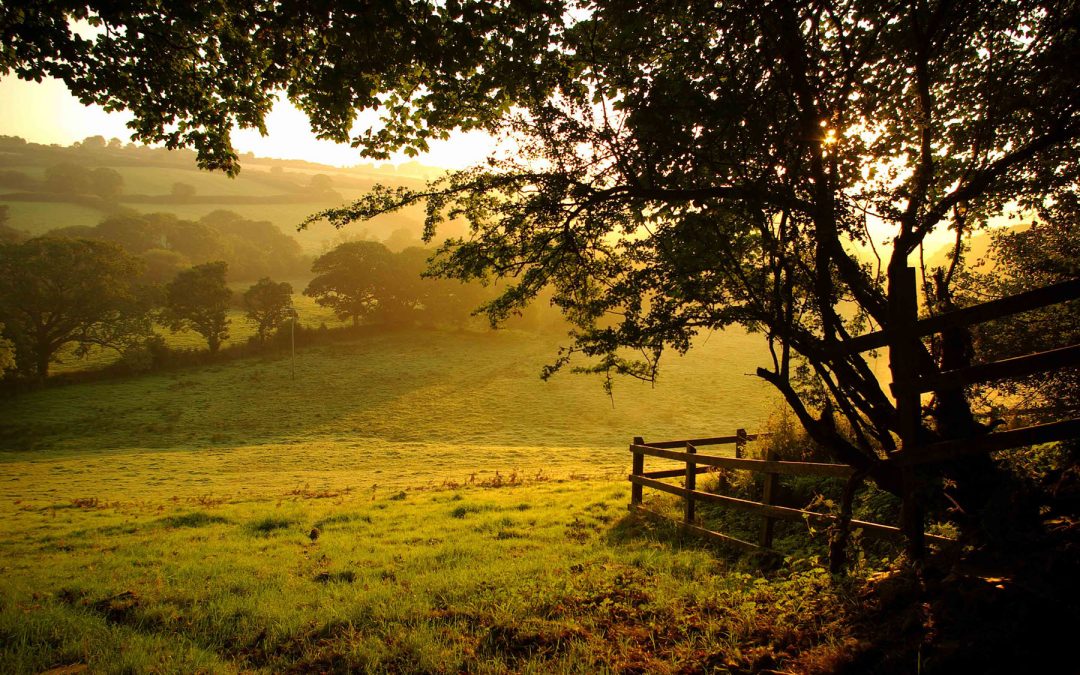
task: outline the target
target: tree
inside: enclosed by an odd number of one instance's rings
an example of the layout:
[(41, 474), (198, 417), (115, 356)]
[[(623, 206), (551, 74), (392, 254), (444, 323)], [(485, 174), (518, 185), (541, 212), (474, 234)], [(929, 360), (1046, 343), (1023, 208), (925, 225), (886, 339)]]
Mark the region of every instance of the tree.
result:
[[(901, 470), (889, 456), (900, 424), (895, 404), (862, 357), (838, 348), (866, 327), (895, 327), (890, 309), (903, 295), (909, 260), (930, 234), (951, 227), (959, 236), (1009, 208), (1032, 209), (1077, 194), (1080, 70), (1061, 67), (1080, 58), (1074, 2), (718, 2), (656, 3), (472, 2), (377, 4), (362, 13), (283, 2), (269, 9), (251, 0), (215, 13), (208, 2), (183, 12), (167, 10), (39, 9), (4, 25), (0, 70), (29, 78), (55, 74), (83, 99), (133, 110), (137, 136), (171, 146), (193, 145), (203, 166), (238, 170), (228, 137), (232, 126), (262, 126), (273, 92), (284, 88), (325, 138), (356, 143), (367, 157), (383, 158), (394, 149), (416, 152), (454, 128), (504, 131), (515, 136), (517, 151), (418, 191), (379, 189), (350, 207), (320, 214), (337, 225), (426, 201), (428, 237), (446, 218), (463, 217), (472, 233), (443, 247), (437, 271), (466, 279), (502, 274), (514, 280), (487, 308), (493, 319), (504, 318), (550, 287), (553, 300), (577, 326), (570, 352), (592, 358), (592, 370), (652, 378), (664, 349), (687, 350), (696, 334), (737, 324), (762, 333), (774, 356), (757, 374), (777, 388), (813, 437), (887, 490), (900, 492)], [(1002, 486), (988, 457), (927, 469), (928, 486), (943, 485), (960, 510), (976, 514)], [(918, 436), (925, 440), (986, 433), (979, 425), (945, 428), (924, 416)], [(74, 36), (67, 18), (93, 18), (115, 28), (90, 41)], [(927, 376), (943, 366), (923, 343), (905, 369)], [(357, 110), (379, 109), (381, 124), (351, 137)], [(971, 416), (966, 397), (950, 397), (956, 417)], [(936, 301), (949, 301), (949, 284), (935, 291)], [(181, 79), (167, 88), (161, 72)]]
[[(1080, 203), (1073, 197), (1044, 206), (1031, 226), (1025, 229), (1004, 229), (993, 233), (985, 267), (971, 270), (961, 279), (959, 296), (973, 302), (1008, 296), (1080, 277)], [(1011, 316), (979, 327), (974, 333), (974, 348), (982, 360), (1009, 358), (1034, 351), (1044, 351), (1080, 342), (1080, 300)], [(1033, 415), (1040, 421), (1051, 421), (1080, 408), (1080, 369), (1070, 368), (994, 384), (996, 390), (1021, 409), (1046, 409), (1046, 413)]]
[(112, 169), (101, 167), (90, 172), (90, 192), (106, 200), (114, 200), (121, 194), (123, 187), (123, 178), (121, 174)]
[(69, 162), (62, 162), (46, 168), (44, 174), (45, 178), (44, 185), (48, 191), (63, 194), (89, 194), (92, 189), (92, 172), (83, 166)]
[(288, 315), (291, 308), (293, 288), (290, 283), (284, 282), (277, 283), (268, 278), (263, 278), (244, 292), (243, 299), (248, 318), (257, 326), (257, 335), (259, 342), (264, 342), (268, 333), (282, 323)]
[(197, 190), (193, 185), (183, 182), (174, 182), (171, 188), (171, 195), (181, 201), (187, 201), (196, 195)]
[(219, 261), (201, 264), (180, 272), (166, 287), (166, 300), (163, 317), (166, 323), (174, 332), (185, 329), (193, 330), (206, 338), (210, 354), (216, 354), (224, 340), (228, 339), (229, 320), (227, 314), (232, 294), (226, 284), (227, 263)]
[(309, 188), (311, 192), (322, 195), (329, 193), (333, 193), (333, 182), (331, 178), (325, 174), (315, 174), (310, 177), (309, 184)]
[(388, 249), (380, 243), (368, 241), (357, 241), (342, 244), (315, 260), (311, 271), (316, 275), (304, 291), (304, 295), (314, 298), (318, 305), (331, 308), (340, 319), (351, 319), (355, 327), (361, 319), (372, 314), (389, 298), (388, 288), (392, 281), (393, 268), (392, 255)]
[(20, 370), (33, 373), (42, 381), (47, 377), (49, 366), (65, 346), (74, 345), (83, 352), (94, 346), (111, 348), (122, 352), (144, 339), (150, 332), (149, 320), (135, 293), (134, 283), (140, 271), (138, 261), (115, 245), (103, 242), (47, 237), (40, 237), (18, 244), (0, 245), (0, 318), (7, 327), (7, 335), (15, 344)]

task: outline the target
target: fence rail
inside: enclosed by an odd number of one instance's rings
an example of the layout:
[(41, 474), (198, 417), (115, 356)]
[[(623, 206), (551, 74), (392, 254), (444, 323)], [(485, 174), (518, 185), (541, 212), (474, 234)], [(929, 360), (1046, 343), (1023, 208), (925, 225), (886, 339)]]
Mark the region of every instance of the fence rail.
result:
[[(968, 385), (1080, 366), (1080, 344), (940, 372), (918, 373), (916, 365), (929, 363), (921, 337), (964, 328), (1022, 312), (1080, 299), (1080, 278), (919, 320), (916, 269), (907, 267), (890, 274), (888, 328), (831, 344), (830, 349), (837, 354), (850, 355), (888, 346), (899, 450), (882, 461), (899, 468), (902, 505), (900, 527), (852, 520), (849, 526), (863, 529), (868, 535), (892, 538), (905, 537), (911, 559), (921, 558), (924, 542), (950, 540), (924, 534), (922, 507), (918, 500), (921, 466), (958, 460), (970, 455), (1080, 437), (1080, 418), (1069, 419), (988, 434), (975, 438), (926, 443), (922, 431), (922, 393), (955, 391)], [(849, 479), (842, 513), (850, 517), (850, 495), (861, 479), (849, 465), (778, 461), (774, 455), (761, 460), (743, 458), (746, 444), (767, 434), (750, 434), (740, 428), (735, 435), (645, 443), (639, 436), (632, 442), (631, 510), (652, 513), (641, 505), (645, 487), (682, 497), (685, 506), (682, 526), (686, 531), (744, 549), (771, 549), (774, 520), (801, 520), (822, 524), (838, 522), (837, 516), (774, 505), (780, 475), (799, 475)], [(702, 528), (694, 523), (696, 502), (711, 503), (760, 515), (763, 520), (758, 544)], [(716, 468), (754, 471), (766, 475), (760, 503), (696, 490), (696, 476)], [(684, 469), (643, 470), (646, 456), (683, 462)], [(700, 454), (699, 446), (735, 444), (735, 458)], [(660, 479), (684, 477), (683, 488)]]
[[(915, 337), (921, 337), (952, 328), (961, 328), (1002, 318), (1007, 316), (1080, 298), (1080, 279), (1074, 279), (1041, 288), (915, 321), (912, 332)], [(856, 353), (889, 346), (896, 332), (884, 329), (862, 335), (834, 345), (836, 350), (846, 353)]]
[[(685, 532), (719, 543), (750, 551), (771, 551), (773, 536), (773, 521), (778, 520), (808, 522), (817, 525), (831, 525), (839, 520), (839, 516), (777, 505), (772, 502), (776, 497), (779, 475), (793, 475), (851, 479), (855, 472), (850, 466), (839, 464), (747, 459), (700, 454), (693, 441), (665, 441), (645, 443), (642, 438), (636, 438), (629, 448), (634, 458), (634, 472), (628, 477), (632, 486), (631, 511), (662, 518), (667, 518), (642, 505), (644, 487), (680, 497), (684, 503), (684, 513), (681, 525)], [(762, 530), (757, 544), (696, 525), (696, 503), (706, 503), (747, 512), (762, 517)], [(696, 476), (716, 468), (743, 470), (766, 474), (761, 502), (697, 490)], [(850, 527), (860, 529), (870, 536), (895, 540), (902, 537), (901, 528), (867, 521), (851, 520)], [(651, 457), (684, 462), (686, 468), (644, 471), (644, 457)], [(756, 439), (768, 434), (742, 435), (710, 439), (716, 445), (735, 442), (735, 438)], [(682, 487), (659, 480), (683, 476), (684, 483)], [(942, 543), (952, 541), (944, 537), (928, 536), (929, 540)], [(681, 452), (670, 449), (681, 445), (685, 449)]]
[(923, 336), (957, 330), (1031, 310), (1080, 299), (1080, 279), (1074, 279), (1035, 290), (922, 319), (918, 318), (917, 279), (915, 267), (906, 267), (901, 274), (890, 274), (889, 325), (886, 329), (856, 337), (833, 346), (843, 354), (853, 354), (888, 345), (900, 449), (887, 459), (900, 468), (902, 503), (901, 527), (908, 539), (908, 553), (914, 560), (922, 557), (923, 543), (922, 506), (918, 498), (919, 466), (956, 461), (976, 454), (1080, 437), (1080, 418), (987, 434), (973, 438), (927, 443), (922, 438), (922, 393), (955, 391), (972, 384), (1025, 376), (1080, 365), (1080, 345), (1076, 344), (982, 364), (970, 365), (943, 372), (917, 374), (913, 366), (926, 360), (921, 340)]

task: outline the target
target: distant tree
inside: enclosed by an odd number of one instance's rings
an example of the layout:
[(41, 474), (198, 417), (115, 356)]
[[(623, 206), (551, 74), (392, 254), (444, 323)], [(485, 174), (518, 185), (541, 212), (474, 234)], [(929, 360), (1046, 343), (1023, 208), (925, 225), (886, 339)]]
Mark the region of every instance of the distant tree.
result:
[(232, 211), (216, 210), (202, 217), (199, 222), (212, 228), (221, 235), (226, 248), (223, 254), (230, 264), (230, 278), (237, 280), (254, 280), (266, 276), (288, 276), (305, 274), (310, 268), (310, 263), (297, 240), (269, 221), (249, 220)]
[(357, 241), (343, 244), (316, 259), (311, 270), (317, 275), (304, 291), (304, 295), (315, 298), (318, 305), (331, 308), (340, 319), (351, 318), (354, 326), (359, 324), (360, 319), (372, 315), (387, 298), (387, 291), (393, 272), (392, 254), (382, 243), (367, 241)]
[(106, 139), (100, 135), (88, 136), (80, 143), (75, 144), (79, 147), (86, 149), (99, 150), (105, 148), (107, 144)]
[(333, 182), (331, 178), (324, 174), (316, 174), (311, 176), (309, 183), (309, 187), (312, 192), (319, 193), (324, 193), (333, 191)]
[(174, 279), (179, 272), (191, 266), (191, 261), (186, 257), (175, 251), (159, 248), (151, 248), (139, 254), (145, 265), (145, 269), (140, 279), (141, 283), (157, 286), (162, 286)]
[(248, 317), (256, 326), (258, 341), (263, 342), (269, 332), (282, 323), (288, 315), (288, 311), (291, 306), (293, 289), (290, 283), (284, 282), (274, 282), (268, 278), (263, 278), (244, 292), (243, 301)]
[(163, 234), (160, 229), (149, 222), (146, 216), (139, 214), (125, 214), (106, 216), (86, 237), (91, 238), (115, 242), (131, 253), (139, 253), (162, 246)]
[(46, 168), (44, 186), (50, 192), (62, 194), (87, 194), (91, 192), (93, 184), (91, 172), (85, 167), (71, 162), (62, 162)]
[(107, 146), (110, 149), (122, 149), (123, 145), (123, 141), (121, 139), (114, 137), (109, 139)]
[(196, 195), (196, 189), (192, 184), (181, 182), (174, 182), (170, 191), (172, 196), (184, 200), (188, 200)]
[(7, 335), (16, 345), (20, 370), (33, 373), (40, 379), (47, 377), (50, 364), (64, 346), (75, 344), (81, 352), (93, 346), (107, 347), (123, 351), (144, 339), (150, 329), (149, 320), (135, 293), (134, 283), (140, 271), (140, 263), (113, 243), (50, 237), (40, 237), (21, 244), (0, 245), (0, 318), (5, 322)]
[(107, 200), (115, 200), (122, 192), (124, 180), (121, 174), (113, 169), (102, 167), (90, 171), (90, 192)]
[(177, 219), (173, 214), (150, 214), (149, 218), (153, 226), (160, 227), (170, 249), (179, 252), (193, 261), (204, 261), (226, 260), (231, 257), (228, 245), (219, 230), (204, 223)]
[(174, 332), (184, 329), (193, 330), (206, 338), (210, 354), (216, 354), (224, 340), (228, 338), (229, 321), (227, 313), (232, 295), (226, 284), (227, 263), (219, 261), (194, 266), (190, 269), (182, 271), (166, 287), (165, 309), (162, 314), (164, 321)]

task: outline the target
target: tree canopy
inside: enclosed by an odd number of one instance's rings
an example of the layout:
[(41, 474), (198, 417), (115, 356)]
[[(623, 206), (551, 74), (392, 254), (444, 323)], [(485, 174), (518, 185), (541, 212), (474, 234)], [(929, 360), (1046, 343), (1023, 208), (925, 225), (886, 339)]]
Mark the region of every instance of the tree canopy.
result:
[(114, 244), (54, 237), (40, 237), (18, 244), (0, 244), (0, 319), (5, 323), (5, 332), (14, 344), (19, 369), (45, 380), (50, 364), (56, 361), (62, 349), (70, 345), (84, 351), (94, 346), (111, 348), (124, 351), (150, 334), (149, 320), (136, 292), (135, 282), (140, 271), (139, 262)]
[(395, 283), (396, 270), (393, 261), (393, 254), (381, 243), (370, 241), (357, 241), (342, 244), (316, 259), (311, 270), (316, 275), (304, 291), (304, 295), (314, 298), (319, 305), (331, 308), (340, 319), (351, 319), (355, 327), (361, 319), (374, 314), (391, 296), (390, 289)]
[(247, 317), (256, 325), (257, 338), (260, 342), (264, 342), (269, 332), (285, 321), (292, 304), (293, 287), (287, 282), (274, 282), (268, 278), (262, 278), (244, 292), (243, 299)]
[[(512, 2), (508, 0), (370, 3), (360, 10), (333, 5), (248, 0), (234, 3), (197, 2), (174, 8), (121, 9), (111, 3), (51, 4), (3, 21), (0, 70), (29, 78), (57, 75), (84, 101), (132, 110), (137, 138), (195, 147), (207, 168), (238, 169), (228, 136), (233, 125), (261, 128), (276, 91), (284, 90), (325, 138), (352, 142), (371, 158), (401, 148), (414, 153), (453, 129), (485, 129), (512, 137), (514, 149), (473, 170), (456, 173), (422, 191), (378, 189), (352, 206), (319, 215), (338, 226), (414, 203), (427, 203), (429, 237), (440, 222), (460, 216), (472, 226), (469, 236), (445, 244), (436, 270), (465, 279), (508, 276), (515, 280), (486, 308), (495, 319), (513, 313), (546, 289), (577, 327), (569, 352), (592, 358), (592, 370), (651, 378), (663, 349), (687, 350), (696, 334), (737, 324), (764, 334), (774, 358), (757, 372), (779, 390), (807, 429), (839, 457), (895, 491), (901, 473), (884, 455), (895, 447), (898, 417), (891, 397), (861, 355), (846, 354), (835, 346), (869, 326), (887, 327), (910, 261), (933, 232), (951, 229), (957, 237), (1010, 210), (1053, 220), (1052, 205), (1076, 197), (1080, 104), (1078, 14), (1076, 3), (978, 0), (738, 2)], [(978, 491), (958, 490), (951, 496), (959, 508), (978, 512), (986, 498)], [(381, 124), (353, 136), (355, 116), (368, 108), (382, 113)], [(924, 374), (941, 368), (929, 348), (921, 348), (910, 368)], [(89, 40), (72, 32), (69, 17), (109, 29)], [(974, 473), (966, 466), (942, 469), (956, 486)], [(930, 439), (952, 434), (926, 418), (921, 433)], [(949, 274), (935, 296), (949, 298)]]
[(180, 272), (166, 287), (166, 298), (163, 318), (173, 331), (191, 329), (206, 338), (210, 354), (216, 354), (221, 345), (228, 337), (229, 320), (227, 314), (232, 294), (226, 284), (227, 263), (221, 261), (201, 264)]

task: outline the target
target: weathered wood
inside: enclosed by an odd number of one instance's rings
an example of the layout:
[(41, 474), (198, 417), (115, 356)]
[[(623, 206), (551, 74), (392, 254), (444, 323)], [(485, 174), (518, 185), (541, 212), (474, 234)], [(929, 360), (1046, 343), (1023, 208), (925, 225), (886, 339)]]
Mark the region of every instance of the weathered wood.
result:
[[(836, 516), (786, 507), (767, 505), (758, 502), (704, 492), (696, 491), (694, 496), (697, 501), (707, 502), (741, 510), (757, 515), (768, 515), (773, 518), (801, 522), (807, 521), (820, 525), (828, 525), (836, 520)], [(852, 519), (851, 524), (852, 529), (862, 529), (865, 534), (882, 538), (899, 539), (902, 535), (900, 528), (870, 522)], [(686, 488), (639, 476), (630, 476), (631, 482), (637, 484), (681, 497), (685, 496)], [(942, 543), (950, 543), (954, 540), (934, 535), (926, 535), (927, 540)]]
[[(779, 475), (774, 472), (766, 472), (764, 480), (762, 496), (762, 504), (766, 506), (771, 506), (779, 486)], [(774, 519), (766, 514), (763, 519), (759, 542), (760, 546), (764, 548), (772, 548), (774, 529)], [(777, 458), (776, 452), (770, 450), (767, 455), (767, 461), (775, 462)]]
[[(689, 457), (686, 462), (685, 477), (685, 487), (687, 491), (685, 498), (684, 521), (685, 524), (692, 524), (695, 516), (695, 510), (694, 495), (696, 488), (696, 465)], [(697, 449), (691, 444), (687, 442), (686, 447), (686, 452), (688, 456), (692, 456), (697, 453)]]
[[(855, 472), (849, 465), (839, 464), (741, 459), (729, 457), (720, 457), (697, 454), (694, 459), (695, 464), (721, 468), (762, 472), (770, 472), (787, 475), (798, 475), (847, 478)], [(634, 445), (629, 449), (636, 455), (646, 455), (684, 462), (687, 460), (686, 453), (662, 449), (649, 445)], [(681, 472), (672, 475), (680, 475)]]
[(748, 440), (748, 436), (746, 430), (743, 428), (739, 428), (736, 433), (737, 442), (736, 440), (735, 457), (738, 458), (743, 458), (745, 454), (745, 451)]
[[(914, 267), (905, 267), (901, 273), (890, 270), (889, 305), (889, 361), (897, 420), (897, 428), (901, 449), (911, 454), (918, 454), (917, 444), (921, 422), (921, 398), (914, 372), (920, 349), (916, 328), (918, 308), (916, 271)], [(907, 557), (914, 562), (921, 562), (925, 551), (922, 506), (919, 502), (918, 478), (914, 469), (909, 466), (901, 469), (901, 504), (900, 529), (905, 533)]]
[[(724, 534), (697, 526), (683, 524), (684, 530), (713, 542), (750, 552), (763, 552), (761, 548), (755, 544)], [(664, 515), (639, 505), (630, 506), (631, 511), (669, 522), (671, 520)]]
[(892, 455), (891, 460), (902, 466), (910, 466), (948, 461), (966, 456), (983, 452), (989, 452), (1070, 439), (1080, 437), (1080, 419), (1071, 419), (988, 434), (974, 439), (961, 439), (934, 443), (918, 448), (916, 453), (909, 453), (902, 450)]
[[(732, 444), (738, 442), (740, 437), (736, 436), (728, 436), (705, 438), (665, 441), (649, 442), (647, 445), (651, 447), (667, 449), (674, 448), (684, 448), (688, 442), (696, 446)], [(768, 437), (769, 433), (762, 433), (760, 434), (748, 434), (745, 438), (750, 441), (760, 438)]]
[[(638, 474), (648, 478), (663, 478), (682, 477), (686, 473), (685, 469), (672, 469), (666, 470), (648, 471)], [(708, 466), (696, 466), (695, 471), (698, 475), (714, 470), (714, 467)]]
[[(914, 332), (917, 337), (939, 332), (946, 327), (962, 327), (990, 321), (1014, 314), (1080, 298), (1080, 278), (957, 310), (920, 320), (915, 323)], [(862, 335), (837, 344), (835, 348), (843, 353), (857, 353), (886, 346), (891, 342), (890, 331), (886, 329)]]
[(919, 391), (926, 392), (1007, 378), (1014, 378), (1076, 365), (1080, 365), (1080, 344), (1061, 348), (949, 371), (919, 379), (918, 384)]
[[(644, 471), (644, 455), (636, 453), (633, 456), (632, 473), (635, 475), (641, 475)], [(638, 484), (633, 484), (631, 492), (631, 504), (640, 504), (642, 501), (642, 487)], [(642, 437), (634, 437), (632, 447), (639, 446), (644, 442)]]

